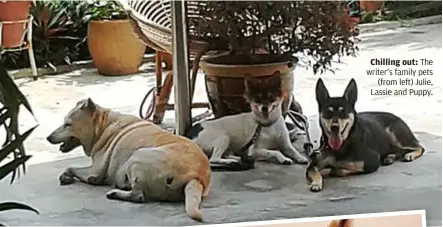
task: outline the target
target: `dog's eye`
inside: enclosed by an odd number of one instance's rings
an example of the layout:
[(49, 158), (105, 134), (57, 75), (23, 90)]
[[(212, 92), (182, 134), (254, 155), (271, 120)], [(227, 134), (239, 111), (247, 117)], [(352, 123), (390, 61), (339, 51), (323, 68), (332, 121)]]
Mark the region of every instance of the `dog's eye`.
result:
[(328, 110), (324, 110), (326, 111), (323, 111), (322, 115), (323, 117), (328, 119), (331, 118), (332, 118), (333, 112)]
[(64, 123), (65, 127), (71, 127), (72, 125), (72, 123), (65, 123), (65, 125)]

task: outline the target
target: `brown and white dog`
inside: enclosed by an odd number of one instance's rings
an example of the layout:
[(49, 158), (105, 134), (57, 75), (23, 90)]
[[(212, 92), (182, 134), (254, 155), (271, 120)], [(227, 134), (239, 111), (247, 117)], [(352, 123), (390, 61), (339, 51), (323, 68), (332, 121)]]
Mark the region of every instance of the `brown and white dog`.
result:
[(308, 160), (299, 150), (295, 148), (291, 142), (290, 137), (282, 112), (282, 105), (285, 95), (282, 89), (282, 81), (280, 72), (276, 71), (273, 75), (259, 79), (248, 76), (245, 81), (245, 97), (249, 104), (251, 111), (234, 115), (225, 116), (220, 118), (204, 121), (198, 126), (202, 129), (194, 140), (210, 158), (211, 165), (214, 164), (231, 165), (240, 161), (238, 157), (242, 147), (250, 141), (252, 137), (256, 137), (256, 141), (247, 149), (247, 154), (255, 160), (274, 162), (284, 165), (290, 165), (294, 162), (301, 164), (307, 164)]
[(85, 167), (70, 167), (59, 177), (61, 185), (72, 184), (77, 179), (82, 182), (93, 185), (110, 185), (116, 188), (106, 193), (107, 198), (142, 203), (148, 200), (167, 201), (180, 201), (185, 200), (185, 210), (190, 217), (201, 222), (202, 217), (199, 207), (202, 198), (208, 195), (211, 183), (211, 173), (208, 159), (199, 147), (187, 138), (175, 135), (149, 122), (132, 115), (119, 113), (97, 105), (90, 99), (85, 99), (78, 102), (65, 118), (64, 123), (46, 138), (51, 144), (61, 144), (60, 151), (66, 153), (79, 146), (83, 147), (85, 154), (92, 158), (92, 165)]

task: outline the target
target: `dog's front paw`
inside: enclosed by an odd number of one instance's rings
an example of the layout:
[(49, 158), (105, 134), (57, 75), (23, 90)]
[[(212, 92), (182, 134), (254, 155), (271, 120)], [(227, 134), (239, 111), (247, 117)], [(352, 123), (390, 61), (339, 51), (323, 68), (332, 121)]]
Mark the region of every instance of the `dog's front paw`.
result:
[(390, 165), (394, 163), (396, 159), (396, 155), (394, 154), (389, 154), (385, 156), (382, 161), (382, 165)]
[(313, 192), (318, 192), (322, 190), (322, 184), (320, 183), (316, 183), (314, 182), (310, 184), (310, 191)]
[(68, 185), (69, 185), (75, 182), (75, 179), (70, 173), (66, 172), (65, 172), (60, 175), (59, 180), (61, 186)]
[(293, 161), (291, 159), (287, 158), (286, 158), (280, 163), (283, 165), (292, 165), (293, 163)]
[(295, 162), (299, 163), (297, 164), (307, 165), (309, 162), (309, 160), (305, 157), (301, 155), (300, 155), (295, 158)]
[(111, 190), (106, 193), (106, 197), (109, 199), (118, 199), (118, 190), (114, 189)]
[(409, 152), (411, 153), (406, 153), (403, 157), (402, 161), (405, 162), (411, 162), (415, 160), (416, 158), (416, 154), (413, 152)]

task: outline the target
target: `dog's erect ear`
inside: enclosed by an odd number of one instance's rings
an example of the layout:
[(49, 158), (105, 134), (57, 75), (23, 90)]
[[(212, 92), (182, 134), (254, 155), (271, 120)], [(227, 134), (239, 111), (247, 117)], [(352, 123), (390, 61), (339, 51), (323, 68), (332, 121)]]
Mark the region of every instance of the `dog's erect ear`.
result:
[(245, 76), (244, 83), (246, 90), (248, 90), (252, 87), (254, 83), (253, 78), (251, 74), (247, 73)]
[(96, 110), (96, 104), (91, 100), (93, 99), (89, 98), (85, 100), (81, 108), (81, 109), (86, 110), (92, 112)]
[(245, 88), (243, 96), (248, 102), (252, 101), (249, 99), (249, 94), (251, 93), (251, 89), (253, 89), (254, 85), (254, 83), (252, 75), (248, 74), (246, 74), (245, 77), (244, 82)]
[(270, 80), (269, 83), (271, 85), (274, 87), (281, 87), (282, 84), (281, 75), (280, 71), (277, 71), (273, 73), (269, 80)]
[(319, 105), (320, 104), (324, 103), (327, 99), (331, 98), (328, 91), (324, 84), (323, 80), (320, 77), (317, 81), (315, 90), (316, 94), (316, 99)]
[(356, 81), (352, 78), (348, 84), (344, 92), (343, 97), (344, 98), (353, 106), (354, 106), (357, 100), (358, 95), (358, 91)]
[(268, 85), (271, 90), (276, 91), (280, 94), (277, 94), (281, 97), (285, 97), (286, 95), (284, 91), (283, 92), (282, 84), (282, 80), (280, 71), (276, 71), (270, 78), (267, 84), (270, 84)]

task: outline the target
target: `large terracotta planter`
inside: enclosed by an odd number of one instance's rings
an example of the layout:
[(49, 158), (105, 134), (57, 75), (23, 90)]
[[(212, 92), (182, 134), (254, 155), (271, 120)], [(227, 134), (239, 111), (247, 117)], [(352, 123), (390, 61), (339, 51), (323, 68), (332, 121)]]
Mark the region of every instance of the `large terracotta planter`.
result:
[[(0, 22), (7, 22), (27, 20), (29, 15), (30, 1), (0, 1)], [(20, 23), (13, 23), (3, 24), (1, 35), (2, 33), (1, 47), (5, 48), (9, 48), (21, 46), (23, 44), (25, 31), (26, 31), (27, 24), (25, 21)]]
[(105, 20), (103, 21), (91, 21), (88, 25), (88, 35), (87, 33), (89, 51), (92, 58), (93, 63), (101, 75), (110, 76), (115, 76), (132, 74), (138, 72), (139, 68), (142, 63), (146, 47), (136, 36), (134, 33), (129, 20)]
[[(247, 73), (258, 79), (271, 76), (278, 70), (282, 78), (283, 91), (287, 94), (289, 94), (283, 103), (283, 114), (286, 113), (292, 100), (292, 95), (294, 88), (294, 77), (293, 72), (295, 68), (295, 63), (284, 61), (273, 61), (273, 59), (280, 59), (279, 55), (271, 55), (263, 54), (261, 55), (256, 55), (256, 59), (260, 59), (253, 64), (250, 64), (245, 56), (239, 55), (228, 55), (209, 58), (202, 60), (201, 67), (205, 74), (205, 81), (208, 98), (215, 118), (251, 111), (250, 108), (243, 96), (245, 88), (244, 80)], [(267, 63), (269, 62), (276, 62), (274, 63)]]
[(360, 21), (360, 16), (351, 16), (349, 12), (349, 9), (345, 9), (341, 15), (339, 15), (340, 20), (344, 20), (344, 21), (350, 30), (354, 35), (358, 35), (358, 30), (357, 25)]

